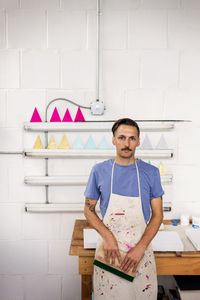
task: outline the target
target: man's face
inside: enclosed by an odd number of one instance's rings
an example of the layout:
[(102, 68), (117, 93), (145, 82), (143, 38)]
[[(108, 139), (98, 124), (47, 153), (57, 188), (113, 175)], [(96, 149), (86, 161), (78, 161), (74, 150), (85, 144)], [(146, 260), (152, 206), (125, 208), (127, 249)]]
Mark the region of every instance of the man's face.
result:
[(119, 126), (115, 133), (115, 136), (113, 136), (112, 141), (113, 145), (117, 146), (116, 147), (116, 150), (118, 155), (123, 158), (132, 158), (130, 157), (134, 156), (136, 147), (140, 145), (140, 141), (138, 137), (138, 135), (137, 128), (132, 126), (122, 124), (122, 125)]

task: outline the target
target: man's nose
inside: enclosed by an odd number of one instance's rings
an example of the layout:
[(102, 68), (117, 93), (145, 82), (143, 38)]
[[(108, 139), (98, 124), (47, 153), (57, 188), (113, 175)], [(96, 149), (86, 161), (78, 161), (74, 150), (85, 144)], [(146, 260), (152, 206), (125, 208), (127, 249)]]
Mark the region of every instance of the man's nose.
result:
[(130, 143), (129, 139), (127, 139), (125, 140), (125, 144), (128, 148), (130, 144)]

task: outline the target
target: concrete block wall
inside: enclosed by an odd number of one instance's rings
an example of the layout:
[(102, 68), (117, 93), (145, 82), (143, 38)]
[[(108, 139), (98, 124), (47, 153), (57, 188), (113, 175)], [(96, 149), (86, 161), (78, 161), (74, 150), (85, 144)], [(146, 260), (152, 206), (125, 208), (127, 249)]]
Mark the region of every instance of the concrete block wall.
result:
[[(114, 119), (126, 116), (136, 119), (174, 119), (191, 120), (191, 123), (178, 123), (173, 132), (164, 133), (170, 147), (174, 148), (175, 154), (173, 159), (163, 161), (167, 171), (173, 173), (174, 179), (173, 184), (164, 186), (165, 191), (164, 202), (172, 201), (172, 212), (166, 214), (166, 218), (179, 217), (181, 213), (187, 212), (191, 215), (200, 212), (200, 198), (198, 194), (198, 180), (200, 169), (199, 149), (200, 145), (198, 137), (200, 133), (199, 110), (200, 89), (199, 85), (200, 63), (199, 37), (200, 33), (200, 0), (102, 0), (101, 29), (101, 78), (100, 95), (106, 106), (105, 115), (100, 117), (91, 116), (89, 111), (83, 110), (86, 120), (99, 119), (103, 120)], [(0, 0), (0, 151), (21, 151), (26, 147), (32, 148), (38, 133), (25, 133), (22, 126), (24, 121), (29, 121), (36, 105), (43, 120), (46, 106), (53, 98), (63, 97), (76, 101), (80, 104), (88, 106), (95, 98), (96, 46), (96, 0)], [(44, 175), (44, 159), (30, 159), (17, 155), (0, 155), (0, 192), (0, 300), (80, 300), (80, 278), (78, 274), (78, 258), (68, 256), (73, 225), (76, 218), (83, 218), (83, 213), (53, 214), (27, 214), (24, 210), (25, 203), (46, 201), (44, 187), (24, 186), (24, 175)], [(57, 160), (49, 161), (49, 173), (58, 175), (71, 174), (88, 175), (96, 160)], [(84, 187), (50, 187), (50, 198), (52, 202), (62, 202), (71, 199), (84, 201)], [(161, 133), (151, 133), (152, 144), (156, 145)], [(60, 102), (57, 106), (62, 116), (67, 105)], [(73, 118), (77, 109), (69, 104), (68, 106)], [(58, 143), (61, 139), (62, 135), (58, 133), (55, 137)], [(72, 143), (75, 137), (69, 134), (69, 138)], [(96, 135), (96, 142), (100, 142), (100, 136)], [(49, 111), (49, 118), (53, 110), (53, 105)], [(85, 142), (88, 137), (86, 133), (83, 137)], [(152, 160), (158, 166), (159, 160)]]

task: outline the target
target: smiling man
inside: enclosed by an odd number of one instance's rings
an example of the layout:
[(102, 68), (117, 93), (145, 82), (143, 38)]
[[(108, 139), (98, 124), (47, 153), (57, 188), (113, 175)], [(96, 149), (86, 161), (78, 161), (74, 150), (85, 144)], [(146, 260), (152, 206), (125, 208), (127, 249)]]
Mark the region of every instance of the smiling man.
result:
[[(113, 135), (112, 142), (116, 147), (116, 154), (115, 158), (107, 160), (94, 166), (91, 172), (85, 192), (86, 198), (84, 212), (87, 219), (96, 230), (98, 231), (102, 238), (97, 245), (97, 251), (103, 245), (105, 261), (109, 264), (115, 265), (117, 259), (122, 271), (126, 273), (130, 271), (137, 272), (133, 282), (129, 282), (115, 275), (94, 265), (93, 287), (94, 289), (95, 300), (101, 299), (112, 300), (110, 299), (125, 300), (144, 300), (148, 299), (153, 300), (157, 300), (157, 276), (154, 256), (151, 245), (151, 241), (157, 232), (163, 219), (162, 206), (162, 196), (164, 192), (161, 185), (159, 171), (156, 167), (146, 163), (140, 159), (135, 158), (135, 153), (136, 147), (140, 145), (140, 131), (137, 123), (131, 119), (126, 118), (116, 121), (112, 128)], [(95, 211), (95, 206), (100, 197), (100, 208), (103, 220), (98, 217)], [(125, 257), (121, 258), (121, 253), (125, 253)]]

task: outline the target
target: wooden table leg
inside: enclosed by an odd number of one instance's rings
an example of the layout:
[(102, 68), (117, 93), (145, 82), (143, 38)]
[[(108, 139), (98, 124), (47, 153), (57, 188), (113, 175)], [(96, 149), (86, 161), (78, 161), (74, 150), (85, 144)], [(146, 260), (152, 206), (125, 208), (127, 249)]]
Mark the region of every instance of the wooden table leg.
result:
[(92, 275), (81, 275), (81, 279), (82, 281), (81, 285), (83, 286), (81, 288), (82, 298), (80, 299), (85, 300), (91, 300), (92, 298)]

